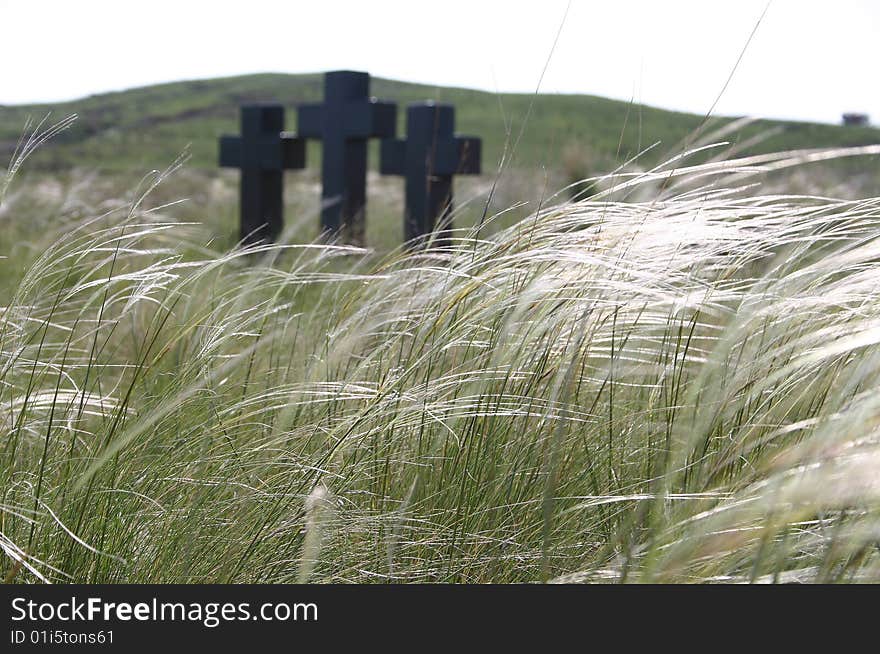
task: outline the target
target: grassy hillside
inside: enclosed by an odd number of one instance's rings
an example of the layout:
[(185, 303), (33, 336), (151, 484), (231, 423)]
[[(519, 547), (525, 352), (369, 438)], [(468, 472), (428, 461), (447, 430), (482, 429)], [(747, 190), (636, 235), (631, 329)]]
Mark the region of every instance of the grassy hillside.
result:
[[(238, 132), (238, 106), (244, 102), (277, 101), (288, 107), (288, 129), (295, 129), (294, 107), (299, 103), (317, 101), (322, 97), (322, 75), (261, 74), (237, 77), (172, 83), (89, 97), (76, 101), (46, 105), (0, 107), (0, 160), (8, 161), (28, 115), (37, 119), (51, 111), (56, 118), (75, 112), (80, 116), (75, 126), (32, 157), (28, 169), (59, 170), (75, 166), (96, 167), (106, 170), (139, 170), (166, 166), (190, 143), (193, 167), (209, 169), (216, 166), (218, 136)], [(433, 87), (374, 78), (372, 90), (376, 96), (401, 103), (430, 99), (456, 104), (458, 130), (484, 138), (484, 168), (491, 173), (508, 144), (517, 143), (513, 164), (523, 168), (548, 167), (586, 167), (584, 174), (603, 172), (659, 140), (663, 144), (644, 157), (643, 163), (654, 163), (665, 155), (680, 150), (680, 142), (699, 125), (703, 117), (657, 109), (586, 95), (559, 95), (495, 94), (471, 90)], [(746, 152), (766, 152), (797, 148), (854, 145), (880, 142), (880, 130), (793, 122), (760, 121), (727, 138), (743, 141), (772, 129), (775, 133), (759, 144), (746, 148)], [(320, 158), (320, 148), (315, 146), (308, 152), (313, 166)], [(404, 112), (399, 112), (402, 134)]]

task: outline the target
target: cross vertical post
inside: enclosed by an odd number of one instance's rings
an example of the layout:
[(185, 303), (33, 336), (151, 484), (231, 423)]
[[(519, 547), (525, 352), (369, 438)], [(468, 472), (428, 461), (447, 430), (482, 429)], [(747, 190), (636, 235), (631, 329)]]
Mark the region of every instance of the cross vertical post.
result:
[(407, 243), (424, 237), (438, 230), (437, 242), (448, 243), (452, 227), (450, 217), (453, 206), (453, 176), (459, 174), (480, 174), (481, 140), (475, 137), (463, 137), (454, 134), (454, 106), (447, 104), (439, 104), (428, 101), (408, 105), (406, 140), (390, 139), (382, 141), (380, 172), (387, 175), (401, 175), (405, 177), (404, 237)]
[(305, 153), (304, 142), (291, 133), (284, 132), (284, 108), (279, 104), (255, 104), (241, 106), (241, 136), (221, 136), (220, 143), (219, 163), (221, 167), (235, 167), (241, 170), (240, 191), (240, 240), (246, 244), (275, 241), (283, 229), (283, 170), (305, 168)]
[(325, 103), (301, 105), (298, 109), (298, 132), (301, 137), (322, 140), (322, 200), (321, 223), (323, 231), (341, 235), (344, 241), (359, 244), (364, 244), (366, 195), (367, 150), (368, 139), (393, 137), (396, 133), (396, 104), (379, 101), (369, 95), (369, 73), (349, 71), (334, 71), (326, 74), (324, 81)]

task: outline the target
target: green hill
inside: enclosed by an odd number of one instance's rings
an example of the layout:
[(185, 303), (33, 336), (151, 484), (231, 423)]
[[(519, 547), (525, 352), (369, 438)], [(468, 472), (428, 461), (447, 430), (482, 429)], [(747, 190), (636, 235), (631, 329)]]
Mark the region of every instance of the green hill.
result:
[[(47, 105), (0, 106), (0, 157), (9, 160), (27, 117), (39, 119), (51, 111), (54, 119), (76, 112), (79, 116), (75, 126), (36, 153), (27, 167), (32, 170), (57, 170), (77, 165), (109, 170), (141, 170), (166, 166), (189, 144), (192, 155), (191, 167), (210, 168), (216, 167), (217, 139), (222, 133), (237, 133), (238, 105), (255, 101), (278, 101), (288, 107), (287, 128), (295, 129), (294, 107), (299, 103), (317, 101), (322, 97), (322, 75), (261, 74), (217, 79), (178, 82), (98, 95), (74, 101)], [(484, 170), (492, 171), (507, 148), (509, 154), (515, 142), (514, 161), (518, 166), (558, 168), (569, 147), (587, 152), (596, 166), (608, 168), (656, 142), (662, 143), (642, 159), (649, 164), (680, 147), (681, 141), (702, 122), (702, 117), (585, 95), (496, 94), (472, 90), (426, 86), (374, 78), (372, 89), (375, 96), (401, 103), (429, 99), (454, 103), (457, 109), (457, 130), (484, 138)], [(749, 152), (810, 147), (857, 145), (880, 142), (880, 129), (793, 122), (759, 121), (728, 138), (744, 140), (773, 128), (776, 134), (745, 150)], [(320, 155), (320, 148), (313, 146), (309, 154), (312, 164)], [(399, 112), (401, 134), (404, 111)]]

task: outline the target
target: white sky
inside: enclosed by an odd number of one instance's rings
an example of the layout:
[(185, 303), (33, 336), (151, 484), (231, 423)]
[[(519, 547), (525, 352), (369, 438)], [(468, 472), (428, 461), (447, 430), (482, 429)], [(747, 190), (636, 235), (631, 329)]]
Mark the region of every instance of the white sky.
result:
[[(289, 0), (203, 1), (167, 0), (0, 0), (0, 104), (67, 100), (95, 93), (175, 80), (226, 76), (256, 72), (315, 72), (343, 68), (369, 71), (373, 75), (411, 81), (503, 91), (535, 91), (569, 0), (443, 0), (431, 2), (415, 0)], [(540, 89), (544, 92), (587, 93), (699, 113), (710, 110), (766, 5), (766, 0), (573, 0)], [(843, 111), (867, 112), (880, 123), (880, 0), (773, 0), (715, 113), (838, 122)]]

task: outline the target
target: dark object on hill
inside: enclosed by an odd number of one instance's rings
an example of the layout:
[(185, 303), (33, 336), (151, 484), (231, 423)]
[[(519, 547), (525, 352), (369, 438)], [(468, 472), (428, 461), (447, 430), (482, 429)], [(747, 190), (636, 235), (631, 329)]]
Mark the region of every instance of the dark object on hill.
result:
[(842, 116), (843, 125), (848, 126), (869, 126), (869, 115), (862, 113), (844, 113)]
[(241, 106), (241, 136), (222, 136), (220, 140), (219, 166), (241, 168), (240, 197), (240, 238), (245, 244), (276, 240), (283, 228), (283, 170), (305, 168), (305, 151), (304, 142), (293, 134), (284, 132), (284, 109), (281, 105), (264, 104)]
[(430, 101), (408, 105), (406, 140), (392, 139), (382, 140), (380, 172), (387, 175), (405, 175), (405, 198), (404, 237), (407, 242), (430, 234), (439, 226), (443, 234), (438, 235), (441, 243), (452, 227), (449, 217), (452, 211), (453, 189), (453, 176), (457, 174), (480, 174), (481, 140), (475, 137), (462, 137), (454, 134), (454, 107), (449, 104), (438, 104)]
[(322, 171), (322, 228), (325, 232), (340, 233), (344, 241), (359, 244), (364, 243), (366, 191), (367, 149), (368, 139), (374, 137), (385, 138), (394, 137), (396, 133), (396, 104), (379, 101), (369, 95), (370, 78), (368, 73), (347, 71), (334, 71), (326, 74), (324, 80), (324, 103), (300, 105), (298, 112), (298, 134), (304, 138), (321, 139), (323, 144)]

